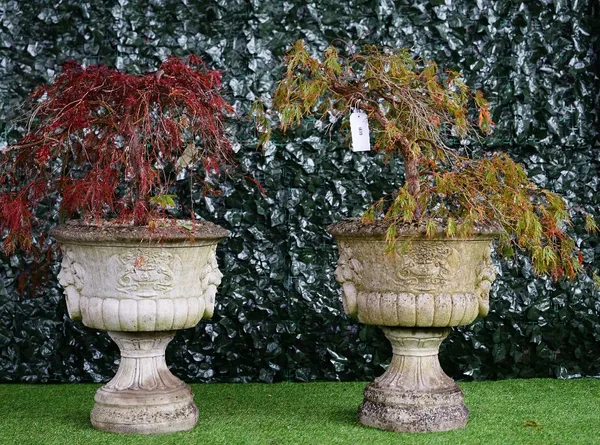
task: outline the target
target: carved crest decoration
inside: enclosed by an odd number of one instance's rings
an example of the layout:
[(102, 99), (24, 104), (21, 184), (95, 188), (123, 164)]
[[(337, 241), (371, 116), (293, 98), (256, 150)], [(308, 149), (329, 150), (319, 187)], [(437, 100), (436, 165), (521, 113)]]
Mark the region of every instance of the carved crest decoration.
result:
[(398, 284), (420, 291), (430, 291), (436, 289), (449, 283), (455, 273), (460, 260), (458, 252), (453, 248), (441, 244), (437, 245), (423, 244), (419, 243), (412, 246), (410, 251), (398, 259), (402, 264), (397, 275), (396, 280)]
[(182, 269), (182, 261), (178, 256), (163, 250), (155, 249), (139, 249), (112, 256), (110, 260), (110, 267), (114, 272), (117, 279), (117, 290), (124, 293), (134, 293), (141, 297), (154, 297), (162, 293), (173, 289)]

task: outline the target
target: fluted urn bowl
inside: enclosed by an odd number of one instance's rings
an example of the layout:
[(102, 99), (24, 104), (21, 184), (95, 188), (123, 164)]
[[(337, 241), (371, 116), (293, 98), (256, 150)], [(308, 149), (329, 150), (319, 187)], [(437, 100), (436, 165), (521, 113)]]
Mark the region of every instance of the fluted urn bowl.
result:
[(190, 231), (182, 226), (155, 228), (110, 225), (89, 225), (81, 223), (70, 223), (56, 227), (51, 233), (61, 247), (63, 258), (58, 279), (64, 290), (69, 314), (72, 319), (82, 321), (85, 326), (107, 331), (120, 348), (121, 356), (119, 368), (114, 378), (97, 391), (90, 421), (95, 428), (118, 433), (162, 433), (192, 429), (197, 422), (198, 414), (190, 387), (172, 374), (166, 365), (165, 350), (177, 330), (195, 327), (201, 319), (211, 318), (214, 310), (215, 295), (222, 276), (216, 261), (216, 246), (228, 233), (225, 229), (208, 222), (195, 222)]
[(441, 230), (431, 238), (425, 237), (417, 226), (400, 227), (397, 232), (401, 239), (398, 243), (396, 253), (385, 253), (388, 245), (385, 239), (387, 225), (382, 221), (367, 225), (354, 218), (329, 226), (328, 231), (338, 240), (339, 258), (334, 276), (341, 286), (344, 309), (351, 316), (366, 324), (381, 326), (393, 349), (392, 361), (387, 371), (366, 388), (364, 400), (359, 410), (359, 421), (366, 425), (399, 432), (416, 432), (441, 431), (464, 428), (468, 420), (468, 410), (464, 403), (464, 395), (454, 381), (443, 372), (438, 359), (439, 346), (454, 326), (466, 325), (487, 314), (489, 309), (489, 290), (495, 278), (494, 268), (490, 256), (491, 243), (498, 234), (497, 228), (478, 228), (473, 235), (462, 238), (447, 238)]

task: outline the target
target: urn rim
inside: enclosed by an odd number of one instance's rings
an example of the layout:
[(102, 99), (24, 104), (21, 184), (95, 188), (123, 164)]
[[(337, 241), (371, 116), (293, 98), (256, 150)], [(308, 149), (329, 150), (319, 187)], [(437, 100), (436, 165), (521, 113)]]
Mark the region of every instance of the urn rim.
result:
[[(473, 233), (463, 237), (448, 237), (442, 227), (438, 225), (432, 237), (425, 236), (425, 223), (416, 224), (411, 224), (397, 225), (396, 236), (403, 238), (415, 240), (435, 240), (454, 241), (477, 240), (492, 240), (499, 237), (503, 232), (499, 226), (495, 225), (475, 225)], [(390, 223), (384, 219), (378, 219), (371, 223), (365, 223), (359, 218), (346, 218), (338, 222), (330, 225), (325, 230), (337, 239), (365, 238), (380, 239), (385, 239), (387, 230), (390, 225)]]
[(152, 228), (145, 226), (135, 226), (104, 221), (96, 222), (86, 222), (79, 220), (72, 220), (55, 227), (48, 233), (60, 243), (140, 243), (147, 242), (153, 244), (165, 244), (186, 242), (194, 244), (200, 241), (219, 241), (230, 235), (227, 230), (216, 224), (206, 221), (178, 220), (160, 220), (160, 227)]

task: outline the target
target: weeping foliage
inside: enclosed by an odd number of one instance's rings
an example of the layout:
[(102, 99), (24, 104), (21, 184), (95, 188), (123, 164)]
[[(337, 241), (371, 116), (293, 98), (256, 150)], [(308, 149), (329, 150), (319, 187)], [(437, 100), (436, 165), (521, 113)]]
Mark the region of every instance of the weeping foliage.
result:
[(166, 206), (174, 203), (169, 191), (182, 167), (201, 160), (201, 169), (213, 171), (231, 159), (232, 147), (225, 134), (224, 119), (234, 109), (220, 96), (222, 73), (207, 68), (199, 57), (192, 55), (186, 60), (171, 56), (153, 73), (132, 75), (102, 66), (83, 67), (75, 62), (68, 62), (54, 82), (37, 89), (30, 97), (27, 134), (15, 145), (8, 148), (0, 157), (0, 229), (9, 232), (3, 245), (9, 253), (18, 247), (27, 248), (31, 245), (31, 231), (35, 222), (31, 211), (46, 195), (58, 191), (61, 198), (60, 210), (63, 217), (114, 218), (121, 222), (145, 225), (153, 218), (163, 214)]
[[(476, 157), (450, 146), (449, 139), (476, 139), (491, 132), (494, 125), (488, 104), (481, 91), (472, 91), (463, 81), (460, 73), (452, 71), (441, 72), (435, 62), (416, 59), (405, 49), (390, 51), (369, 45), (343, 58), (332, 45), (325, 50), (320, 59), (312, 57), (303, 41), (298, 41), (288, 51), (285, 61), (285, 77), (278, 83), (270, 110), (259, 102), (251, 108), (264, 145), (269, 140), (273, 121), (283, 131), (299, 125), (306, 116), (313, 115), (326, 122), (347, 120), (351, 108), (359, 108), (367, 113), (376, 149), (386, 151), (390, 155), (401, 155), (405, 165), (405, 183), (391, 199), (383, 198), (374, 203), (363, 215), (363, 222), (368, 223), (382, 216), (390, 223), (386, 236), (390, 251), (395, 251), (400, 238), (398, 227), (404, 224), (418, 224), (430, 238), (442, 231), (449, 237), (468, 237), (479, 227), (497, 227), (500, 231), (500, 252), (507, 256), (514, 255), (515, 248), (524, 250), (531, 258), (537, 273), (574, 278), (582, 269), (582, 257), (573, 240), (566, 232), (571, 222), (565, 201), (555, 193), (539, 188), (529, 180), (523, 168), (505, 154), (497, 153)], [(586, 228), (593, 232), (598, 231), (592, 215), (586, 215)]]

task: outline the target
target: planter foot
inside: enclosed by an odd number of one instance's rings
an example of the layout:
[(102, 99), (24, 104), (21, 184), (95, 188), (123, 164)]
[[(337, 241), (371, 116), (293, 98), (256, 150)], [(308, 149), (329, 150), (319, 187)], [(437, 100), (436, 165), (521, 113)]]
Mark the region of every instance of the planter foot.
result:
[(438, 359), (439, 346), (449, 333), (449, 328), (387, 328), (383, 330), (393, 346), (393, 358), (388, 370), (365, 389), (365, 398), (359, 410), (359, 421), (365, 425), (398, 432), (425, 432), (444, 431), (464, 428), (468, 420), (468, 410), (464, 403), (464, 395), (454, 381), (443, 372)]
[(193, 400), (193, 394), (190, 387), (171, 373), (166, 365), (165, 356), (166, 347), (176, 333), (172, 332), (109, 332), (110, 337), (119, 345), (121, 353), (121, 362), (116, 375), (111, 381), (97, 391), (95, 398), (95, 405), (91, 413), (91, 423), (97, 429), (117, 433), (130, 433), (153, 434), (174, 432), (192, 429), (198, 420), (198, 411)]

